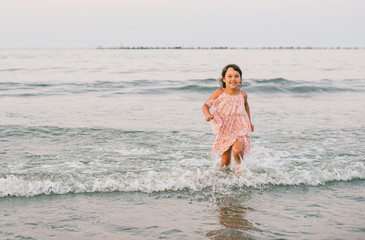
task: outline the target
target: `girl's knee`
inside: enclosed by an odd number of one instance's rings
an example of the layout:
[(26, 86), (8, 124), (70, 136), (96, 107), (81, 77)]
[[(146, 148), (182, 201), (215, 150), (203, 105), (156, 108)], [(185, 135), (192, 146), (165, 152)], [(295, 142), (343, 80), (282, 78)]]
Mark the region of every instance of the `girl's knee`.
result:
[(233, 151), (233, 155), (236, 157), (242, 156), (244, 152), (242, 148), (242, 151), (241, 149), (239, 150), (235, 150)]
[(244, 152), (244, 144), (240, 142), (236, 142), (233, 146), (232, 149), (234, 157), (235, 156), (242, 156)]

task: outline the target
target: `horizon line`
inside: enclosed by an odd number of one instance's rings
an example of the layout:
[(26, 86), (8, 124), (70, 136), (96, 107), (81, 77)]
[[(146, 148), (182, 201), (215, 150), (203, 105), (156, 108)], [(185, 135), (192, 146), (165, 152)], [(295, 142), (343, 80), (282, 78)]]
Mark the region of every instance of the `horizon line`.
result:
[(296, 49), (315, 49), (326, 49), (333, 50), (340, 49), (346, 50), (346, 49), (350, 50), (365, 49), (365, 45), (364, 47), (353, 46), (355, 47), (345, 47), (335, 46), (337, 47), (332, 46), (322, 47), (308, 46), (304, 47), (296, 46), (278, 46), (280, 47), (275, 46), (253, 47), (234, 47), (222, 46), (200, 47), (201, 46), (195, 47), (173, 46), (174, 47), (144, 46), (139, 46), (127, 47), (123, 46), (111, 47), (104, 47), (100, 45), (97, 47), (40, 47), (0, 47), (0, 49), (4, 50), (9, 49), (89, 49), (106, 50), (110, 49), (125, 50), (166, 50), (180, 50), (178, 49), (185, 50), (224, 50), (245, 49), (249, 50), (253, 49), (274, 50), (278, 50), (282, 49), (284, 50), (291, 49), (295, 50)]

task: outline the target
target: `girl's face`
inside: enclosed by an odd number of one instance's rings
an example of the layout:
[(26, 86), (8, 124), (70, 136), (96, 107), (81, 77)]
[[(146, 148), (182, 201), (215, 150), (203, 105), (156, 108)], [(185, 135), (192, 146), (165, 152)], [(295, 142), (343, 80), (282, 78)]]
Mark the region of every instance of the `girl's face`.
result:
[(231, 90), (238, 88), (242, 80), (240, 75), (238, 71), (236, 71), (231, 67), (229, 68), (228, 68), (224, 77), (222, 80), (225, 82), (226, 86), (226, 88), (233, 89)]

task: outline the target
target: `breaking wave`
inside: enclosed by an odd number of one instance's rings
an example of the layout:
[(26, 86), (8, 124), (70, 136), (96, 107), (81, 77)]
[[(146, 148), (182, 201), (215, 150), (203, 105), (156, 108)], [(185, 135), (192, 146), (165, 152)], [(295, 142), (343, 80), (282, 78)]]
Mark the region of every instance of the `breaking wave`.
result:
[[(241, 167), (244, 174), (238, 176), (232, 169), (219, 169), (217, 162), (198, 166), (187, 165), (179, 163), (172, 165), (155, 164), (148, 169), (125, 169), (121, 163), (115, 162), (111, 163), (95, 160), (87, 163), (83, 162), (66, 162), (53, 165), (45, 164), (35, 171), (24, 169), (20, 171), (4, 172), (0, 174), (0, 197), (8, 196), (27, 197), (46, 194), (89, 193), (102, 192), (142, 192), (147, 193), (160, 192), (179, 192), (183, 191), (193, 193), (197, 195), (207, 195), (232, 194), (243, 189), (252, 188), (261, 188), (267, 186), (288, 186), (301, 185), (316, 186), (335, 181), (365, 180), (365, 163), (361, 161), (324, 161), (318, 162), (311, 160), (298, 162), (294, 161), (284, 162), (282, 160), (273, 158), (263, 149), (257, 148), (254, 155), (249, 157)], [(152, 153), (140, 149), (131, 153), (136, 155), (145, 156)], [(117, 151), (123, 155), (130, 153), (115, 149), (105, 149), (102, 151)]]
[[(160, 94), (191, 93), (211, 93), (220, 86), (217, 79), (193, 79), (184, 81), (162, 80), (143, 80), (111, 82), (109, 81), (99, 81), (88, 83), (72, 83), (68, 82), (60, 83), (48, 83), (40, 82), (36, 83), (4, 82), (0, 83), (0, 88), (1, 92), (0, 97), (28, 97), (58, 95), (79, 94), (97, 94), (102, 97), (125, 94)], [(324, 80), (318, 81), (296, 81), (279, 78), (272, 79), (251, 79), (244, 82), (243, 87), (247, 92), (254, 93), (301, 94), (333, 93), (350, 92), (364, 92), (365, 88), (365, 79), (349, 79), (341, 81)]]

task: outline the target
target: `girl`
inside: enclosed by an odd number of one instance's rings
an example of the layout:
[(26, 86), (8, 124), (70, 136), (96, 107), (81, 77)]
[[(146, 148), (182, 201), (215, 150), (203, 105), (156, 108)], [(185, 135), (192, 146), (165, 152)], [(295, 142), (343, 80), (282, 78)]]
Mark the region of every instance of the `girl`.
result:
[[(223, 167), (229, 165), (231, 161), (231, 153), (233, 153), (236, 164), (240, 164), (244, 154), (248, 154), (251, 149), (251, 131), (254, 131), (254, 127), (251, 122), (250, 113), (250, 109), (247, 100), (247, 93), (239, 89), (241, 88), (242, 82), (242, 71), (236, 64), (230, 64), (223, 68), (220, 80), (221, 87), (214, 92), (203, 105), (202, 110), (206, 118), (206, 120), (211, 122), (213, 133), (217, 136), (214, 144), (213, 153), (219, 153), (222, 157), (220, 166)], [(215, 108), (211, 114), (210, 109), (213, 107)]]

